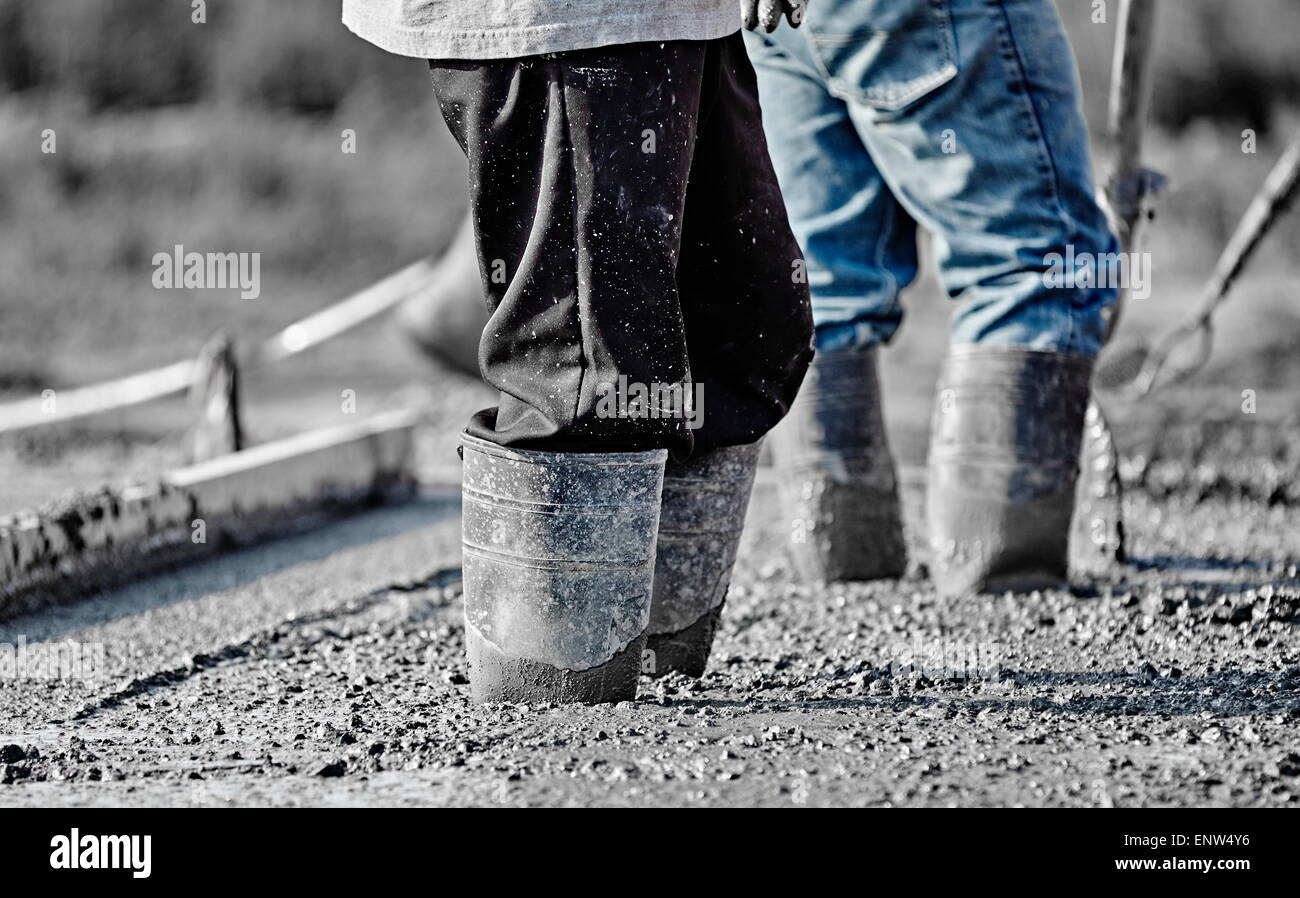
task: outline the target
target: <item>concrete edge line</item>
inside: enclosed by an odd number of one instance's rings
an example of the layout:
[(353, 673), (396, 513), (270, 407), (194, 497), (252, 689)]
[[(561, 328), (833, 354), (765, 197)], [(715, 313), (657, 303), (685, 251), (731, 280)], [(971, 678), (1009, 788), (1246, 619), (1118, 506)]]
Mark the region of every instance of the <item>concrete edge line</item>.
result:
[(23, 511), (0, 519), (0, 618), (95, 588), (105, 579), (120, 579), (224, 545), (291, 529), (296, 522), (323, 512), (409, 494), (415, 489), (414, 430), (418, 414), (398, 409), (352, 424), (315, 430), (165, 473), (155, 482), (105, 488), (46, 509)]

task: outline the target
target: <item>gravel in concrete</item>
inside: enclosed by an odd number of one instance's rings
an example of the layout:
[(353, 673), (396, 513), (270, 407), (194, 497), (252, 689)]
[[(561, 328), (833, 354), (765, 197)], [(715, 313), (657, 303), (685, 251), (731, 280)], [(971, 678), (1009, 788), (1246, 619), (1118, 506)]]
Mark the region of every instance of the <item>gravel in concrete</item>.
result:
[(61, 639), (105, 646), (104, 675), (96, 681), (0, 681), (0, 805), (181, 805), (410, 804), (465, 805), (1294, 805), (1300, 798), (1300, 644), (1295, 625), (1300, 599), (1300, 511), (1236, 499), (1127, 498), (1134, 562), (1125, 581), (1067, 592), (941, 600), (923, 578), (814, 589), (791, 579), (772, 486), (762, 484), (748, 530), (708, 673), (702, 680), (642, 678), (638, 701), (603, 707), (474, 706), (469, 702), (457, 575), (459, 524), (454, 496), (374, 511), (316, 531), (160, 576), (91, 600), (0, 624), (0, 643)]

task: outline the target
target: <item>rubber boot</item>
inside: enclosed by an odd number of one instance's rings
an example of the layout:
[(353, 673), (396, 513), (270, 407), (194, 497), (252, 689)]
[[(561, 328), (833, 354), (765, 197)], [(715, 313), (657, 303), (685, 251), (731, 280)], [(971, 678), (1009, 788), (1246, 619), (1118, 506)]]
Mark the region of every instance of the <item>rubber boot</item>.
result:
[(399, 331), (412, 342), (420, 352), (466, 374), (479, 377), (478, 351), (481, 335), (489, 316), (484, 300), (472, 225), (467, 217), (450, 245), (438, 262), (429, 284), (403, 303), (394, 314)]
[(467, 651), (472, 699), (479, 702), (616, 702), (634, 699), (649, 619), (656, 536), (666, 450), (614, 453), (554, 453), (505, 448), (464, 434), (463, 439), (463, 572)]
[(876, 349), (818, 352), (790, 412), (770, 436), (783, 511), (791, 526), (792, 554), (797, 574), (805, 581), (828, 582), (899, 577), (905, 572), (907, 560), (895, 467), (888, 445), (882, 411)]
[(643, 672), (658, 676), (676, 671), (692, 677), (703, 676), (730, 580), (757, 468), (760, 442), (741, 446), (719, 448), (684, 463), (669, 462), (666, 467), (659, 524), (652, 607)]
[(952, 348), (940, 372), (938, 397), (931, 424), (927, 502), (932, 577), (941, 595), (958, 595), (983, 591), (1019, 591), (1060, 586), (1068, 580), (1068, 547), (1084, 417), (1088, 403), (1091, 359), (1072, 355), (1013, 347), (966, 344)]

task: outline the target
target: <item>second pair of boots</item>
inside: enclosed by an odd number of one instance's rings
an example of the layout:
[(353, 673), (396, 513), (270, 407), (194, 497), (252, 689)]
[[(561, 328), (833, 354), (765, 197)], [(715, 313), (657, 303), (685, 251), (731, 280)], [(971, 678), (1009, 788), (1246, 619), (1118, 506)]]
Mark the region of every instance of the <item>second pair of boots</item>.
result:
[(467, 435), (463, 436), (463, 565), (467, 652), (471, 693), (476, 701), (613, 703), (635, 698), (639, 675), (677, 672), (696, 677), (703, 675), (735, 559), (759, 454), (759, 444), (716, 449), (684, 463), (668, 462), (666, 450), (611, 453), (558, 453), (507, 448)]
[[(953, 347), (942, 366), (931, 424), (925, 511), (931, 577), (939, 593), (950, 596), (985, 591), (1024, 590), (1062, 585), (1067, 579), (1068, 544), (1083, 426), (1088, 403), (1091, 360), (1074, 355), (1014, 347), (965, 344)], [(875, 349), (819, 353), (790, 413), (770, 436), (785, 513), (790, 517), (793, 560), (801, 578), (814, 581), (866, 580), (901, 576), (907, 564), (897, 479), (885, 432)]]

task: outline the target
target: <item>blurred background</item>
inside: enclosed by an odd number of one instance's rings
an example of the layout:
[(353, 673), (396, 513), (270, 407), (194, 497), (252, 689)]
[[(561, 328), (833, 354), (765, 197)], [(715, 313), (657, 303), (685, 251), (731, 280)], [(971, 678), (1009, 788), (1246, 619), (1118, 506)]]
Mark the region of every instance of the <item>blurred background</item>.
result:
[[(351, 35), (339, 22), (339, 4), (320, 0), (209, 0), (204, 24), (191, 23), (191, 4), (176, 0), (0, 0), (0, 401), (98, 381), (193, 356), (218, 328), (251, 342), (447, 244), (464, 209), (464, 162), (436, 112), (424, 62), (390, 56)], [(1300, 123), (1300, 5), (1291, 0), (1179, 0), (1161, 4), (1147, 164), (1172, 179), (1143, 241), (1155, 264), (1153, 295), (1131, 304), (1122, 331), (1154, 333), (1172, 324), (1195, 297), (1239, 217)], [(1257, 390), (1257, 419), (1285, 423), (1295, 419), (1300, 309), (1295, 300), (1300, 230), (1299, 216), (1287, 218), (1272, 232), (1219, 318), (1215, 356), (1197, 377), (1141, 403), (1114, 401), (1118, 441), (1129, 451), (1180, 421), (1241, 421), (1241, 390)], [(358, 417), (407, 401), (436, 403), (450, 395), (484, 398), (469, 381), (427, 365), (400, 346), (387, 321), (376, 321), (295, 359), (250, 375), (243, 384), (248, 436), (258, 441), (340, 421), (340, 390), (357, 390)], [(0, 437), (0, 513), (42, 503), (70, 490), (149, 476), (185, 460), (184, 435), (193, 415), (182, 398)], [(907, 462), (923, 457), (930, 394), (950, 308), (930, 276), (913, 288), (907, 323), (887, 357), (886, 388), (895, 444)], [(231, 290), (155, 290), (152, 256), (177, 244), (192, 250), (261, 252), (261, 296), (247, 301)], [(1095, 23), (1093, 0), (1057, 0), (1078, 56), (1100, 176), (1108, 170), (1107, 148), (1101, 140), (1119, 1), (1107, 0), (1106, 23)], [(340, 152), (343, 129), (356, 131), (356, 154)], [(57, 153), (41, 153), (42, 132), (57, 135)], [(1257, 134), (1257, 153), (1241, 152), (1246, 128)]]

